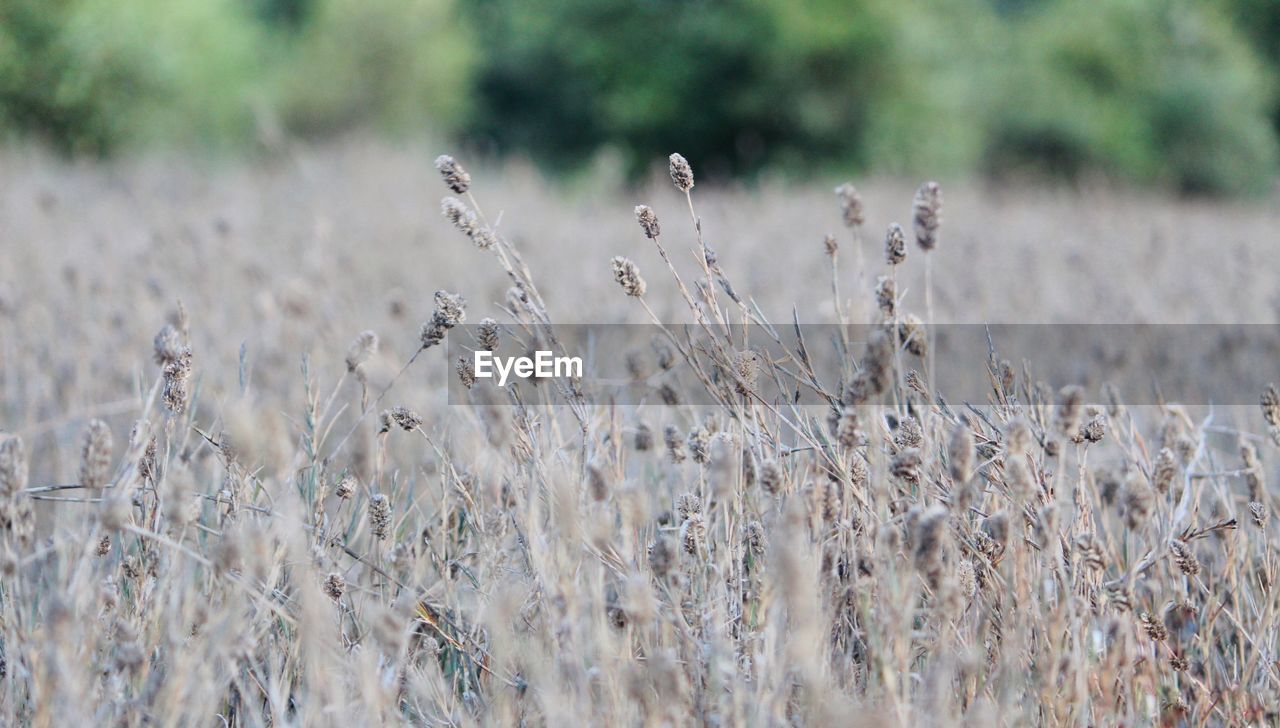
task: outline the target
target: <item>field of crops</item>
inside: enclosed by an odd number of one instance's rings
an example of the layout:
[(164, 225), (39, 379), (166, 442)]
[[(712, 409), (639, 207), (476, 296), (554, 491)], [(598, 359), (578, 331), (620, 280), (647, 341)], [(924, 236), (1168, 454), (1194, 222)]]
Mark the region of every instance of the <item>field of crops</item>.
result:
[[(1051, 380), (993, 354), (984, 399), (964, 404), (932, 389), (935, 328), (960, 323), (1274, 324), (1280, 309), (1280, 283), (1273, 270), (1280, 206), (1149, 197), (1101, 184), (1057, 189), (895, 179), (766, 181), (727, 189), (697, 182), (698, 159), (658, 159), (648, 184), (627, 188), (602, 170), (588, 182), (557, 186), (516, 161), (493, 167), (437, 157), (438, 151), (355, 140), (314, 148), (300, 146), (253, 165), (166, 157), (83, 165), (10, 149), (0, 160), (0, 723), (43, 725), (682, 724), (751, 725), (1264, 725), (1280, 719), (1280, 602), (1274, 585), (1280, 544), (1269, 486), (1280, 442), (1280, 392), (1263, 388), (1218, 408)], [(642, 381), (681, 371), (690, 387), (633, 407), (577, 395), (571, 382), (521, 383), (488, 406), (459, 403), (448, 382), (469, 375), (449, 336), (481, 349), (511, 340), (556, 346), (558, 325), (648, 324), (659, 343), (629, 352)], [(805, 345), (836, 348), (837, 376), (816, 377), (802, 349), (762, 358), (741, 336), (742, 326), (790, 328), (796, 322), (864, 333)], [(815, 404), (762, 396), (764, 382), (805, 391)], [(680, 323), (698, 339), (661, 336)]]

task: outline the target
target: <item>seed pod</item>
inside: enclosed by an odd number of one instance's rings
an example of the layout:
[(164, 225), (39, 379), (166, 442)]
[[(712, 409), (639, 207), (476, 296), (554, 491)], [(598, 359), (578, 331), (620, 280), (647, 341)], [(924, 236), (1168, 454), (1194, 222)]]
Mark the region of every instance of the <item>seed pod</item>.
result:
[(468, 190), (471, 183), (471, 176), (450, 155), (440, 155), (435, 161), (435, 165), (447, 187), (456, 194), (465, 194)]
[(856, 228), (864, 223), (863, 203), (857, 189), (850, 183), (846, 182), (835, 189), (835, 193), (839, 199), (843, 224), (848, 228)]
[(967, 483), (973, 473), (975, 447), (972, 431), (966, 423), (962, 422), (955, 426), (948, 442), (948, 473), (955, 483), (960, 484)]
[(677, 513), (681, 521), (687, 520), (693, 516), (703, 513), (701, 498), (697, 494), (691, 493), (684, 493), (677, 500)]
[(650, 567), (658, 578), (665, 577), (670, 571), (676, 556), (669, 537), (660, 536), (648, 546), (648, 558)]
[(1152, 466), (1152, 484), (1156, 491), (1162, 495), (1167, 493), (1177, 474), (1178, 465), (1175, 456), (1169, 448), (1161, 448)]
[(880, 276), (877, 280), (877, 285), (875, 291), (877, 304), (879, 309), (886, 318), (892, 318), (895, 314), (897, 301), (896, 294), (896, 285), (892, 277), (884, 276)]
[(1071, 385), (1062, 389), (1059, 393), (1059, 402), (1055, 410), (1055, 423), (1059, 432), (1066, 437), (1073, 437), (1079, 429), (1084, 393), (1082, 387)]
[(698, 427), (691, 430), (686, 440), (686, 443), (693, 458), (696, 463), (703, 464), (707, 463), (709, 455), (710, 434), (704, 427)]
[(368, 506), (368, 513), (373, 535), (380, 541), (388, 539), (392, 513), (390, 501), (387, 496), (380, 494), (375, 494), (370, 499)]
[(653, 435), (651, 429), (644, 423), (642, 422), (637, 424), (634, 439), (634, 445), (636, 450), (642, 452), (650, 450), (653, 445)]
[(683, 192), (688, 192), (694, 185), (694, 176), (690, 165), (686, 159), (678, 153), (672, 153), (669, 158), (669, 170), (671, 178), (676, 187)]
[(906, 243), (905, 234), (901, 226), (897, 223), (892, 223), (888, 227), (885, 238), (885, 250), (886, 262), (891, 266), (898, 266), (906, 260)]
[(760, 485), (763, 491), (771, 496), (776, 496), (782, 491), (785, 477), (782, 468), (776, 459), (771, 458), (764, 461), (761, 465), (759, 477)]
[(938, 183), (930, 181), (923, 183), (916, 193), (913, 202), (913, 224), (918, 245), (923, 251), (928, 252), (936, 247), (938, 240), (938, 232), (941, 221), (942, 196)]
[(669, 456), (672, 462), (677, 464), (682, 462), (686, 459), (686, 455), (684, 451), (684, 441), (678, 429), (672, 425), (668, 425), (664, 431), (664, 442), (667, 448)]
[(344, 577), (339, 572), (331, 572), (326, 578), (323, 584), (323, 591), (329, 598), (335, 601), (340, 600), (346, 590), (346, 582)]
[(486, 317), (479, 322), (476, 334), (476, 340), (481, 350), (493, 352), (497, 350), (499, 346), (499, 326), (497, 321), (492, 318)]
[(80, 472), (80, 484), (87, 489), (99, 489), (105, 486), (110, 478), (110, 472), (113, 446), (111, 429), (102, 420), (96, 419), (91, 421), (84, 434)]
[(461, 383), (465, 388), (470, 389), (473, 387), (476, 381), (476, 374), (472, 362), (468, 357), (460, 356), (456, 362), (455, 368)]
[(912, 484), (918, 484), (920, 477), (920, 468), (922, 464), (922, 460), (919, 450), (913, 448), (909, 448), (901, 451), (892, 458), (890, 465), (890, 471), (893, 476)]
[(435, 292), (434, 299), (436, 307), (431, 319), (422, 326), (420, 333), (421, 345), (423, 349), (439, 344), (444, 338), (448, 330), (464, 322), (466, 301), (461, 295), (441, 290)]
[(634, 210), (638, 222), (642, 228), (646, 237), (652, 239), (656, 239), (660, 234), (660, 228), (658, 218), (652, 209), (646, 205), (637, 205)]
[(613, 276), (615, 280), (623, 289), (627, 296), (642, 297), (646, 290), (646, 283), (640, 275), (637, 266), (630, 260), (621, 256), (617, 256), (612, 259)]
[(1006, 451), (1011, 454), (1023, 454), (1027, 452), (1033, 440), (1033, 434), (1029, 423), (1023, 417), (1015, 417), (1006, 424), (1004, 430)]
[(698, 555), (705, 540), (706, 525), (703, 517), (700, 513), (693, 515), (682, 523), (680, 534), (682, 546), (685, 553), (692, 555)]
[(367, 361), (377, 351), (379, 342), (376, 333), (370, 330), (362, 332), (353, 340), (348, 349), (345, 361), (348, 371), (353, 373)]
[(1174, 562), (1182, 573), (1188, 576), (1194, 576), (1199, 573), (1200, 566), (1198, 561), (1189, 545), (1179, 539), (1175, 539), (1170, 542), (1170, 549)]
[(1280, 427), (1280, 393), (1275, 384), (1269, 384), (1261, 397), (1260, 402), (1261, 407), (1264, 418), (1268, 424), (1273, 427)]
[(343, 500), (349, 500), (353, 495), (359, 483), (354, 476), (347, 474), (342, 477), (335, 486), (334, 493), (337, 497)]
[(588, 492), (593, 501), (602, 502), (608, 499), (609, 493), (608, 485), (603, 471), (599, 466), (592, 464), (587, 466), (587, 478)]
[(399, 406), (392, 409), (384, 411), (382, 417), (382, 426), (380, 432), (388, 432), (392, 425), (397, 426), (407, 432), (411, 432), (423, 424), (423, 418), (413, 411), (403, 406)]
[(1101, 442), (1105, 435), (1106, 429), (1106, 420), (1105, 416), (1099, 413), (1092, 418), (1085, 424), (1081, 427), (1080, 436), (1084, 441), (1091, 443), (1096, 443)]

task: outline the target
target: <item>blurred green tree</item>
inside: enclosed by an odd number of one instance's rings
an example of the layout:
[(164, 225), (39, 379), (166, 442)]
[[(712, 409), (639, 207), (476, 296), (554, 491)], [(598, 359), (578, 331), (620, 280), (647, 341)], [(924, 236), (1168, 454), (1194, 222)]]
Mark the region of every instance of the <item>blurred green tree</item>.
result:
[(618, 148), (635, 171), (649, 164), (655, 156), (678, 149), (699, 160), (699, 168), (710, 173), (735, 173), (794, 156), (810, 160), (828, 155), (859, 163), (872, 99), (894, 83), (896, 68), (891, 24), (881, 4), (864, 0), (797, 3), (780, 0), (478, 0), (468, 6), (484, 57), (478, 80), (474, 136), (494, 141), (500, 150), (521, 150), (558, 167), (574, 166), (603, 144)]
[(1223, 15), (1208, 4), (1170, 0), (1059, 0), (1013, 26), (1018, 62), (1003, 65), (997, 86), (1009, 90), (993, 107), (985, 162), (992, 172), (1032, 167), (1070, 175), (1095, 168), (1131, 182), (1158, 182), (1185, 192), (1221, 194), (1263, 190), (1274, 176), (1278, 144), (1268, 121), (1271, 93), (1268, 72)]

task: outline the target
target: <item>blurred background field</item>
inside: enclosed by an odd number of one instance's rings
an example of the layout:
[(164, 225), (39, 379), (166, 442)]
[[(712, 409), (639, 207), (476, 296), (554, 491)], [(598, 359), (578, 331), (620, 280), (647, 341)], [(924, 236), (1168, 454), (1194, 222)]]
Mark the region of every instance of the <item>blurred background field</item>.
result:
[(0, 0), (0, 132), (13, 144), (39, 143), (75, 155), (118, 155), (173, 148), (245, 157), (358, 132), (403, 139), (447, 139), (483, 156), (517, 155), (571, 181), (605, 164), (634, 180), (677, 147), (697, 164), (703, 180), (772, 171), (785, 176), (871, 174), (1109, 180), (1202, 195), (1266, 194), (1274, 189), (1280, 116), (1280, 3), (1276, 0), (851, 0), (473, 0)]

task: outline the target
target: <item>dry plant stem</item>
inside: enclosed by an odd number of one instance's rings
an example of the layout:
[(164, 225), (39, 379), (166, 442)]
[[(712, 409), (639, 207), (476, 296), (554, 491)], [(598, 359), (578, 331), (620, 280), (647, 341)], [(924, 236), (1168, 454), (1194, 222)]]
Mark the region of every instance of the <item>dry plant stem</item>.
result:
[(333, 448), (329, 456), (325, 458), (325, 462), (331, 461), (356, 431), (367, 416), (372, 412), (376, 410), (378, 405), (389, 391), (393, 388), (400, 378), (427, 348), (420, 347), (405, 363), (387, 385), (384, 386), (369, 407), (365, 408), (352, 426)]
[(926, 318), (925, 332), (927, 380), (931, 397), (936, 390), (934, 361), (935, 363), (935, 345), (936, 337), (933, 332), (937, 324), (934, 314), (932, 272), (932, 258), (931, 251), (925, 251), (923, 255), (925, 264), (925, 284)]
[(720, 326), (725, 337), (729, 338), (729, 327), (722, 314), (716, 300), (715, 288), (708, 259), (710, 252), (708, 247), (704, 240), (700, 221), (692, 204), (691, 190), (685, 189), (685, 195), (698, 246), (694, 252), (694, 256), (704, 274), (705, 286), (704, 296), (717, 322)]

